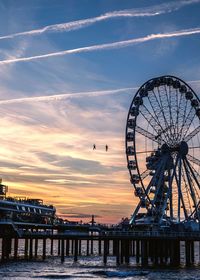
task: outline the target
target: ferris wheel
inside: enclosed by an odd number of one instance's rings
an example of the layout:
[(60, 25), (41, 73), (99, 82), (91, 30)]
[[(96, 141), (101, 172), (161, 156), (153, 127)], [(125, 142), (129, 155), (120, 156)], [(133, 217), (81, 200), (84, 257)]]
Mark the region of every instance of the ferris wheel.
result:
[(189, 221), (200, 222), (200, 177), (199, 173), (200, 165), (200, 100), (190, 86), (180, 79), (173, 76), (162, 76), (148, 81), (141, 86), (133, 98), (128, 114), (126, 126), (126, 150), (127, 160), (131, 183), (133, 184), (135, 196), (139, 198), (139, 202), (131, 218), (130, 224), (162, 224), (179, 223)]

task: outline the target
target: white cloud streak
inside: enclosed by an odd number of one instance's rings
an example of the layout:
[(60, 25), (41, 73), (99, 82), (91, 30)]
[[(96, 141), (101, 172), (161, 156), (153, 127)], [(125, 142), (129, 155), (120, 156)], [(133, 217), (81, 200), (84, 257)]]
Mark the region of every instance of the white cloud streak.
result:
[[(43, 96), (30, 97), (22, 98), (9, 99), (5, 100), (0, 100), (0, 105), (6, 105), (22, 103), (42, 102), (57, 101), (69, 99), (83, 98), (86, 97), (94, 97), (110, 95), (115, 94), (123, 93), (127, 93), (135, 91), (139, 89), (139, 87), (131, 87), (129, 88), (123, 88), (107, 90), (92, 91), (86, 92), (68, 93), (58, 94)], [(193, 81), (188, 81), (189, 84), (200, 84), (200, 80), (195, 80)]]
[(11, 63), (22, 62), (31, 61), (52, 57), (63, 56), (69, 54), (74, 54), (78, 53), (91, 52), (100, 50), (117, 49), (126, 47), (141, 43), (143, 43), (154, 40), (168, 38), (187, 36), (192, 35), (199, 34), (200, 32), (200, 27), (197, 27), (197, 28), (181, 30), (176, 31), (172, 32), (166, 33), (151, 34), (144, 37), (136, 38), (128, 40), (114, 42), (112, 43), (102, 44), (89, 46), (78, 48), (72, 49), (56, 52), (39, 55), (13, 59), (3, 60), (0, 61), (0, 65), (11, 64)]
[(178, 10), (183, 7), (200, 2), (200, 0), (182, 0), (184, 1), (171, 2), (153, 6), (154, 7), (149, 7), (145, 8), (124, 10), (109, 12), (96, 17), (80, 20), (64, 23), (45, 26), (45, 27), (28, 31), (11, 34), (3, 36), (0, 36), (0, 40), (8, 39), (12, 39), (16, 37), (25, 36), (29, 36), (38, 35), (49, 32), (69, 32), (75, 30), (81, 29), (96, 23), (99, 22), (115, 18), (130, 17), (146, 17), (157, 16), (163, 14), (172, 12)]
[(139, 89), (137, 88), (139, 87), (134, 87), (130, 88), (123, 88), (111, 90), (94, 91), (86, 92), (71, 93), (61, 94), (51, 95), (45, 96), (31, 97), (14, 99), (4, 100), (0, 100), (0, 105), (7, 105), (21, 103), (30, 103), (34, 102), (51, 101), (56, 101), (74, 98), (90, 97), (94, 97), (106, 95), (116, 94), (124, 92), (128, 92)]

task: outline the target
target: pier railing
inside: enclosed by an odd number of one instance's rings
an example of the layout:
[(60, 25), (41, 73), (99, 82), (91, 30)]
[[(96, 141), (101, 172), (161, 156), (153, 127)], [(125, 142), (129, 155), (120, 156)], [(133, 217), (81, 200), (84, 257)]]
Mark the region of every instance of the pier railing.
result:
[(191, 231), (178, 232), (174, 232), (170, 231), (171, 232), (157, 231), (109, 231), (105, 232), (102, 232), (102, 235), (105, 236), (112, 237), (116, 236), (125, 237), (132, 237), (130, 238), (137, 237), (142, 237), (146, 238), (151, 237), (159, 237), (174, 238), (189, 238), (187, 237), (196, 238), (200, 238), (200, 231), (195, 231), (191, 232)]

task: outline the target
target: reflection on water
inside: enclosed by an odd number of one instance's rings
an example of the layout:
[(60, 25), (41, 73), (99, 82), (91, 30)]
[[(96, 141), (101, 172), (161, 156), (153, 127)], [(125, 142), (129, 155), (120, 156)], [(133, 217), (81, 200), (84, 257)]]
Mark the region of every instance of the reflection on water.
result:
[[(25, 261), (11, 262), (0, 265), (0, 279), (4, 280), (13, 279), (19, 280), (40, 279), (114, 279), (118, 279), (151, 280), (173, 279), (175, 280), (179, 279), (184, 280), (200, 280), (200, 268), (197, 261), (195, 267), (188, 269), (181, 268), (179, 269), (143, 269), (135, 266), (135, 262), (134, 258), (130, 258), (130, 265), (121, 265), (120, 267), (116, 267), (116, 258), (111, 256), (108, 257), (108, 262), (106, 266), (103, 265), (102, 257), (97, 255), (98, 246), (94, 243), (94, 250), (95, 256), (86, 256), (86, 244), (82, 243), (82, 256), (78, 258), (78, 262), (74, 264), (73, 257), (65, 257), (65, 262), (61, 263), (59, 256), (50, 257), (45, 261)], [(20, 256), (24, 254), (24, 245), (21, 241), (19, 252)], [(195, 246), (195, 250), (196, 260), (199, 260), (199, 246)], [(47, 251), (50, 255), (50, 242), (47, 242)], [(38, 251), (40, 256), (42, 253), (42, 246), (39, 246)], [(54, 252), (57, 252), (57, 241), (54, 244)], [(42, 245), (42, 241), (38, 244)]]

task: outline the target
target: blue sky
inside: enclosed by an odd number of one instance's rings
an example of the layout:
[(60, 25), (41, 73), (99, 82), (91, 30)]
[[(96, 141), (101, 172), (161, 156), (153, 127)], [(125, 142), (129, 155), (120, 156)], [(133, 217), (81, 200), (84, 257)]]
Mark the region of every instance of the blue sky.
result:
[[(196, 0), (178, 1), (98, 1), (92, 0), (60, 1), (18, 1), (0, 0), (0, 72), (1, 140), (0, 156), (2, 177), (10, 186), (10, 194), (26, 194), (30, 196), (40, 196), (48, 202), (57, 205), (58, 213), (75, 218), (88, 218), (89, 214), (96, 213), (100, 221), (115, 222), (123, 216), (129, 216), (137, 201), (134, 197), (126, 166), (124, 147), (124, 137), (125, 123), (129, 105), (138, 87), (148, 79), (165, 74), (175, 75), (188, 82), (198, 93), (200, 82), (200, 25), (199, 21), (200, 1)], [(97, 145), (98, 150), (94, 153), (91, 149), (94, 141)], [(109, 153), (105, 153), (104, 148), (106, 143), (110, 146)]]

